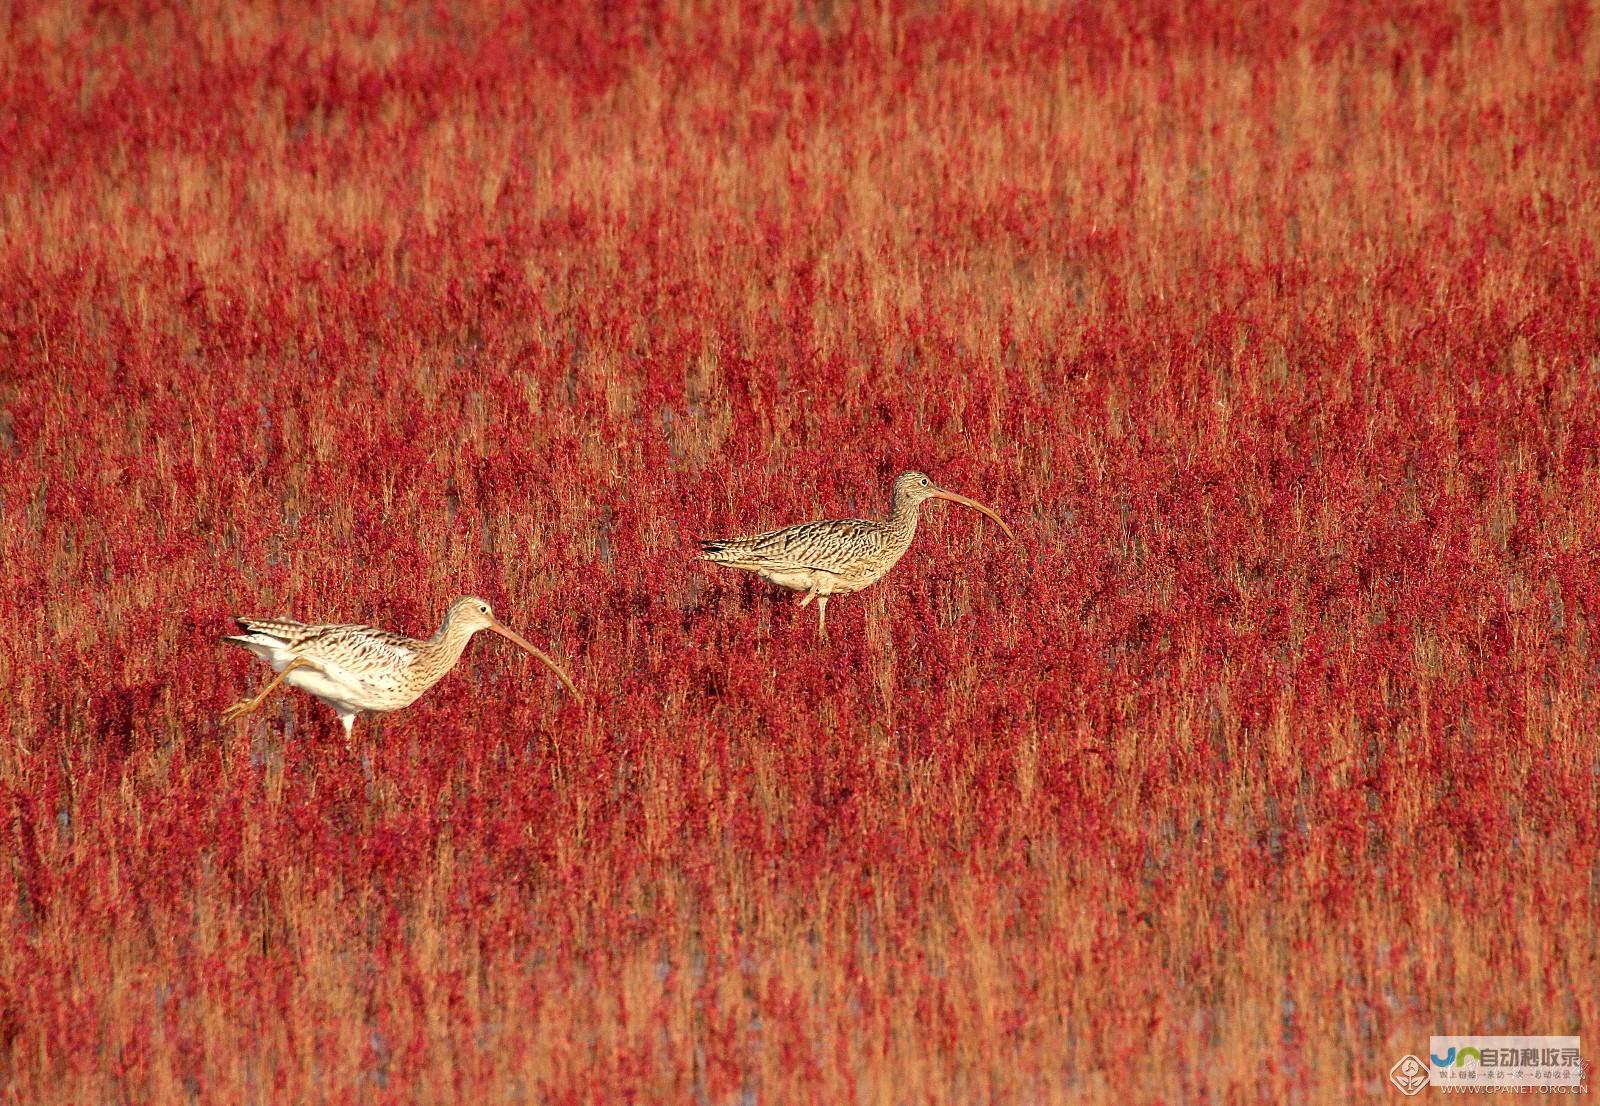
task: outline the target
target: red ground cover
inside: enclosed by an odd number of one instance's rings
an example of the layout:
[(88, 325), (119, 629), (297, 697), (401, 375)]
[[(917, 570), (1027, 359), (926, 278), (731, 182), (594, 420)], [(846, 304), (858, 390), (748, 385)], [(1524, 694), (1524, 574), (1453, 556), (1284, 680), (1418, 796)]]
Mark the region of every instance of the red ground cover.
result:
[[(1599, 31), (1586, 4), (1311, 3), (949, 6), (728, 3), (181, 6), (16, 1), (0, 9), (0, 995), (0, 1102), (1328, 1102), (1394, 1096), (1385, 1073), (1435, 1033), (1583, 1033), (1600, 1042), (1600, 696), (1591, 626), (1600, 613)], [(347, 749), (330, 710), (295, 692), (234, 727), (216, 719), (265, 669), (217, 641), (234, 613), (368, 621), (423, 635), (467, 591), (565, 662), (594, 702), (586, 711), (504, 642), (477, 640), (456, 675)], [(873, 591), (832, 604), (829, 644), (781, 592), (693, 561), (694, 539), (883, 508), (889, 479), (909, 467), (996, 507), (1026, 548), (959, 507), (931, 505), (913, 552)]]

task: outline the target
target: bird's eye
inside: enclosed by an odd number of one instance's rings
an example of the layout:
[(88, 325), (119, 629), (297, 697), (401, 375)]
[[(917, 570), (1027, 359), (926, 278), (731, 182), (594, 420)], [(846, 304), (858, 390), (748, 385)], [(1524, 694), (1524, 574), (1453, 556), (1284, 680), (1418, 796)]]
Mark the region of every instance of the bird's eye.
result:
[(924, 477), (920, 481), (920, 485), (927, 487), (930, 483), (929, 478)]
[(480, 613), (488, 613), (489, 609), (488, 605), (480, 605)]

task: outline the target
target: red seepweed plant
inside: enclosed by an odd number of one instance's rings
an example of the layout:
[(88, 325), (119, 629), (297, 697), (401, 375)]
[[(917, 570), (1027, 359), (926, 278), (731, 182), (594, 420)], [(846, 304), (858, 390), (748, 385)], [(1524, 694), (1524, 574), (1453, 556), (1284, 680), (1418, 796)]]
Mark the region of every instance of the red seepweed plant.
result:
[[(0, 674), (0, 1102), (1321, 1102), (1387, 1095), (1389, 1067), (1438, 1032), (1581, 1034), (1597, 1025), (1600, 724), (1591, 624), (1600, 601), (1596, 109), (1600, 32), (1583, 6), (1412, 5), (1390, 12), (1319, 1), (1305, 5), (620, 5), (242, 6), (193, 13), (49, 3), (10, 8), (0, 52)], [(216, 721), (259, 672), (216, 641), (239, 610), (430, 632), (441, 606), (470, 591), (568, 656), (594, 710), (548, 694), (503, 652), (486, 650), (352, 752), (315, 702), (285, 694), (248, 727)], [(912, 467), (989, 496), (1027, 548), (992, 541), (966, 511), (926, 518), (913, 561), (856, 600), (820, 648), (810, 614), (692, 561), (696, 538), (881, 507), (887, 479)]]

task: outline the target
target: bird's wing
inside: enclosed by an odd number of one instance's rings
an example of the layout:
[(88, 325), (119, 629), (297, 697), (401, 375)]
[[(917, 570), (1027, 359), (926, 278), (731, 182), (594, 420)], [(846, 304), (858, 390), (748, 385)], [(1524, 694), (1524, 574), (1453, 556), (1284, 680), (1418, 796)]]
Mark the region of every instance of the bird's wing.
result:
[(880, 524), (864, 520), (827, 520), (793, 525), (750, 537), (702, 542), (703, 559), (734, 567), (787, 570), (802, 569), (842, 573), (861, 560), (875, 555), (883, 549), (883, 530)]
[(292, 659), (314, 666), (332, 678), (378, 690), (397, 690), (417, 656), (407, 637), (365, 625), (349, 624), (308, 625), (289, 619), (237, 619), (245, 634), (223, 639), (251, 650), (281, 668)]
[(296, 655), (324, 670), (331, 676), (347, 678), (377, 690), (398, 690), (417, 657), (409, 639), (391, 632), (364, 625), (341, 624), (311, 627), (294, 645)]

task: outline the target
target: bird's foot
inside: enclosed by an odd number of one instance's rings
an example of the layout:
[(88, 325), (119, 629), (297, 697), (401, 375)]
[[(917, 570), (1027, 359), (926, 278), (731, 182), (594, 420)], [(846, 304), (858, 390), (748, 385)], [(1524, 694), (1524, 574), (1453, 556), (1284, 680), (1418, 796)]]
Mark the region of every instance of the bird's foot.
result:
[(221, 721), (225, 724), (230, 723), (252, 712), (258, 704), (255, 700), (246, 699), (238, 702), (226, 709), (221, 716)]

